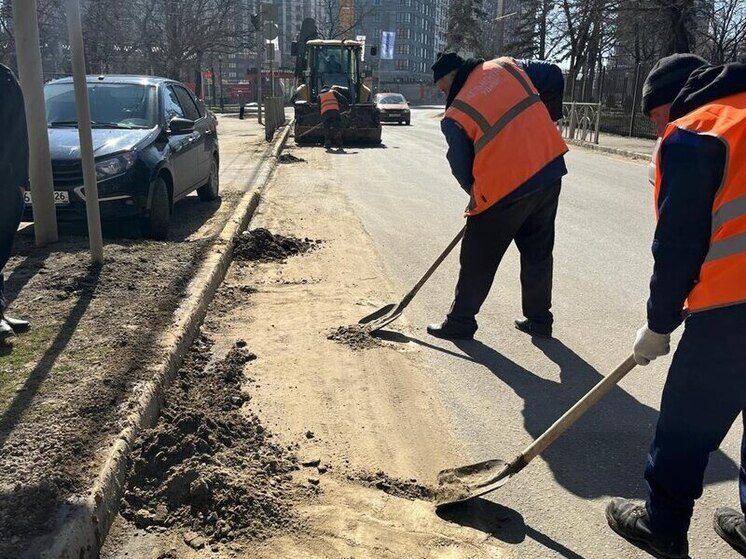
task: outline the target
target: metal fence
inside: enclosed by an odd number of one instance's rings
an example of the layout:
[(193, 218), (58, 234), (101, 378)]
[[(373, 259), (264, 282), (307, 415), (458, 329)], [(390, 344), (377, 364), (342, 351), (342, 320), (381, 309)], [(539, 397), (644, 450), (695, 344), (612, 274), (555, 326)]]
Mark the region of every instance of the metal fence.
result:
[(641, 93), (644, 80), (652, 67), (652, 63), (640, 64), (631, 64), (612, 61), (594, 74), (593, 80), (586, 80), (584, 76), (579, 77), (574, 86), (571, 82), (566, 84), (565, 101), (570, 102), (600, 104), (602, 113), (599, 125), (599, 131), (620, 135), (656, 139), (656, 128), (641, 111)]
[(561, 132), (565, 138), (578, 140), (582, 142), (591, 142), (597, 144), (599, 143), (599, 137), (602, 108), (600, 103), (589, 103), (565, 102), (563, 105), (563, 117), (559, 125)]

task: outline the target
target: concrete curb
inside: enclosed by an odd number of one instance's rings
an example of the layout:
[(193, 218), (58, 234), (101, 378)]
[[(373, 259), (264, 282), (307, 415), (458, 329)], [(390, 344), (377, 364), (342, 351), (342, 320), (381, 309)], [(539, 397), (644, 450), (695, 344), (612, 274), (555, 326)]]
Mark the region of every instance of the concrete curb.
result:
[(652, 153), (642, 153), (589, 143), (578, 140), (565, 138), (565, 142), (569, 145), (576, 146), (591, 150), (638, 160), (650, 161), (652, 157)]
[(159, 341), (165, 349), (162, 362), (154, 366), (153, 377), (142, 390), (135, 404), (135, 410), (125, 419), (125, 426), (106, 450), (106, 459), (88, 495), (70, 506), (63, 514), (53, 535), (47, 536), (39, 546), (40, 550), (24, 552), (23, 558), (64, 559), (96, 559), (117, 512), (124, 488), (127, 465), (134, 441), (141, 429), (153, 426), (157, 420), (165, 393), (201, 325), (213, 296), (223, 280), (232, 260), (233, 237), (247, 227), (260, 201), (261, 194), (277, 164), (277, 157), (287, 142), (292, 126), (290, 121), (263, 154), (263, 160), (247, 182), (258, 186), (245, 193), (189, 284), (186, 296), (173, 315), (173, 323), (161, 336)]

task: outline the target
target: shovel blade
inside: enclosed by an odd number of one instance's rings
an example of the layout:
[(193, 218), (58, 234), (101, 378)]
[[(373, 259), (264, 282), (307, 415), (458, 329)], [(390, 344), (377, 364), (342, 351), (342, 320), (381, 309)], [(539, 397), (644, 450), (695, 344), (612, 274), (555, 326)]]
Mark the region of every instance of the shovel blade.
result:
[(461, 502), (484, 495), (501, 487), (509, 480), (513, 473), (509, 464), (502, 460), (496, 459), (452, 469), (443, 470), (438, 475), (438, 485), (435, 502), (436, 508)]
[(366, 325), (369, 331), (374, 332), (384, 327), (398, 319), (402, 314), (403, 310), (398, 308), (389, 313), (389, 314), (378, 319), (370, 322)]
[(385, 316), (392, 312), (397, 305), (393, 303), (387, 305), (368, 315), (359, 320), (358, 324), (368, 324)]

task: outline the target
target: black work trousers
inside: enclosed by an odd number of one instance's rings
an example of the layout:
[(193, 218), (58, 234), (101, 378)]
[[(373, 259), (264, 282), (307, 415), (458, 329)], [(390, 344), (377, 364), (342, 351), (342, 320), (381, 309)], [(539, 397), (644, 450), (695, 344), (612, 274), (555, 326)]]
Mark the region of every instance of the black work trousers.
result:
[[(695, 502), (703, 493), (704, 474), (711, 454), (717, 450), (733, 424), (746, 409), (746, 303), (692, 314), (686, 321), (684, 332), (672, 361), (663, 393), (655, 436), (646, 465), (645, 476), (648, 488), (647, 506), (653, 531), (663, 535), (677, 537), (687, 534)], [(742, 512), (746, 513), (746, 436), (742, 439), (739, 493)]]
[(338, 148), (343, 149), (343, 134), (341, 118), (339, 114), (332, 113), (324, 116), (324, 127), (325, 147), (330, 147), (334, 144), (336, 144)]
[(494, 206), (479, 214), (467, 218), (466, 231), (461, 245), (460, 262), (461, 267), (453, 304), (448, 315), (448, 319), (466, 326), (476, 327), (476, 316), (489, 293), (499, 264), (510, 244), (514, 241), (520, 253), (521, 263), (522, 308), (525, 317), (540, 323), (552, 324), (551, 304), (555, 224), (561, 181), (508, 204)]
[(0, 185), (0, 313), (4, 312), (6, 305), (4, 294), (4, 278), (2, 272), (10, 257), (15, 236), (22, 217), (23, 209), (23, 195), (20, 188)]

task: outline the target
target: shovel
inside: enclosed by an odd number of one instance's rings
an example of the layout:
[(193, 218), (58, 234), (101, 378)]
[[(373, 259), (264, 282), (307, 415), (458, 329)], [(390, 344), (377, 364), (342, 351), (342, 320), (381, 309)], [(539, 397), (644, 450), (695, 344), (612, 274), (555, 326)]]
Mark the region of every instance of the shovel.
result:
[(360, 320), (357, 324), (366, 325), (371, 333), (382, 328), (399, 318), (403, 312), (418, 292), (453, 249), (463, 238), (465, 231), (465, 227), (463, 227), (442, 253), (412, 289), (398, 304), (394, 303), (385, 306), (365, 317)]
[(519, 472), (546, 449), (585, 413), (625, 377), (636, 365), (634, 357), (630, 356), (609, 375), (603, 379), (535, 441), (510, 463), (497, 459), (452, 469), (443, 470), (438, 475), (438, 487), (436, 497), (436, 508), (461, 502), (487, 494), (503, 486), (511, 477)]

